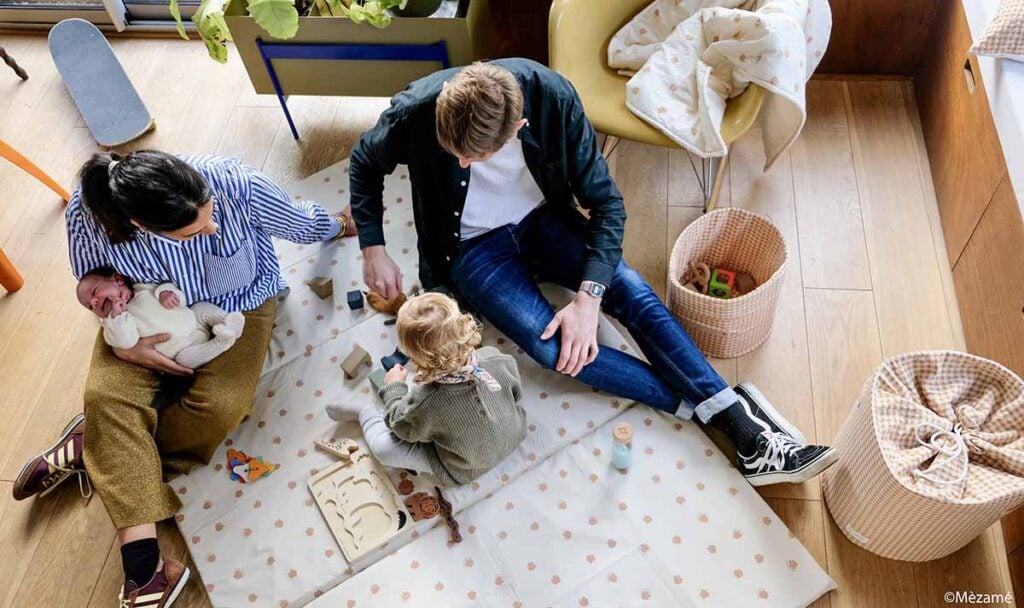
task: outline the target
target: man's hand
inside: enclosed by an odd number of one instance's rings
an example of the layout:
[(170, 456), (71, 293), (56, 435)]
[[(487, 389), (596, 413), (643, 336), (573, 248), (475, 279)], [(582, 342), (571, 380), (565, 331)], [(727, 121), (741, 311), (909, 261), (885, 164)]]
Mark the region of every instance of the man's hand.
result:
[(396, 364), (389, 370), (387, 372), (384, 377), (385, 383), (389, 383), (403, 381), (405, 380), (408, 374), (408, 370), (401, 364)]
[(584, 293), (578, 293), (573, 302), (557, 312), (542, 334), (540, 339), (549, 340), (560, 328), (561, 332), (560, 356), (556, 365), (556, 370), (574, 377), (587, 365), (594, 361), (598, 353), (597, 332), (600, 307), (600, 300)]
[(387, 299), (395, 298), (402, 291), (402, 276), (398, 267), (385, 250), (384, 245), (376, 245), (363, 249), (363, 264), (364, 280), (368, 288), (372, 291), (382, 295)]
[(170, 291), (162, 291), (159, 296), (159, 300), (162, 306), (166, 309), (174, 309), (180, 305), (180, 299), (176, 294)]
[(152, 336), (141, 338), (135, 346), (129, 349), (123, 349), (113, 348), (114, 355), (125, 361), (160, 372), (181, 376), (189, 376), (193, 375), (193, 370), (178, 364), (155, 349), (155, 345), (170, 340), (170, 334), (165, 333)]

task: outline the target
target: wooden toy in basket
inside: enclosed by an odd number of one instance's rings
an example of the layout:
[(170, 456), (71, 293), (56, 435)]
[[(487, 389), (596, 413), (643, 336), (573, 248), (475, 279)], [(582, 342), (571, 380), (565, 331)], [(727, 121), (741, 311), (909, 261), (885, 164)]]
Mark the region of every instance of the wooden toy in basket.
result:
[[(777, 300), (783, 284), (788, 258), (787, 246), (781, 232), (767, 217), (742, 209), (726, 208), (713, 211), (697, 219), (682, 231), (676, 241), (670, 260), (668, 278), (668, 306), (704, 354), (711, 357), (728, 358), (738, 357), (755, 349), (767, 339), (772, 328)], [(733, 297), (713, 297), (687, 288), (683, 277), (692, 262), (697, 262), (711, 269), (730, 269), (737, 277), (748, 274), (754, 286), (749, 293)]]

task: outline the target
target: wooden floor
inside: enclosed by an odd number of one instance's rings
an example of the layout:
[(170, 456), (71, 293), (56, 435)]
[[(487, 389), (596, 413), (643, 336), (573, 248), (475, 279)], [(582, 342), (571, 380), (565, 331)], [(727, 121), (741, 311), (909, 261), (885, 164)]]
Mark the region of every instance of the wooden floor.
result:
[[(738, 359), (714, 362), (728, 381), (752, 380), (813, 440), (827, 444), (838, 431), (863, 382), (884, 357), (921, 348), (962, 348), (962, 339), (928, 166), (910, 82), (893, 80), (815, 80), (808, 89), (809, 119), (801, 137), (768, 174), (762, 174), (763, 155), (757, 132), (737, 142), (720, 203), (766, 213), (780, 227), (789, 245), (791, 261), (772, 336), (758, 351)], [(120, 581), (120, 562), (113, 531), (99, 500), (84, 501), (71, 486), (45, 499), (16, 503), (10, 498), (12, 482), (23, 460), (51, 440), (70, 416), (81, 410), (81, 391), (97, 323), (74, 300), (59, 200), (5, 162), (0, 164), (0, 245), (25, 275), (27, 286), (16, 294), (0, 294), (0, 558), (0, 608), (113, 606)], [(212, 153), (237, 156), (286, 185), (346, 157), (359, 133), (372, 124), (387, 100), (294, 98), (290, 104), (305, 140), (297, 145), (291, 138), (275, 98), (255, 95), (237, 58), (224, 67), (207, 60), (202, 44), (169, 40), (117, 39), (111, 43), (159, 124), (157, 130), (136, 145), (181, 153)], [(1001, 594), (1011, 591), (999, 527), (992, 528), (957, 554), (931, 563), (913, 564), (880, 559), (848, 542), (828, 516), (817, 480), (798, 486), (770, 486), (761, 493), (837, 582), (839, 589), (814, 604), (836, 608), (947, 606), (942, 594), (949, 589)], [(43, 36), (3, 36), (3, 45), (32, 75), (26, 84), (0, 69), (0, 136), (70, 185), (77, 168), (96, 148), (49, 60)], [(663, 294), (668, 255), (678, 231), (700, 214), (700, 195), (688, 159), (680, 152), (621, 142), (611, 161), (628, 208), (626, 256)], [(161, 528), (161, 541), (170, 555), (184, 555), (184, 543), (170, 525)], [(190, 584), (186, 606), (208, 606), (201, 584)]]

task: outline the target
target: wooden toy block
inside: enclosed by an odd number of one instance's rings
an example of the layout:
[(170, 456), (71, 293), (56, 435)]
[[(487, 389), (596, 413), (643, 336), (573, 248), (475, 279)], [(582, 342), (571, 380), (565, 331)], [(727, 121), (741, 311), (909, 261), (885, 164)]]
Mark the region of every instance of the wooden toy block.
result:
[(712, 273), (707, 294), (716, 298), (724, 299), (731, 298), (736, 276), (733, 272), (724, 269), (716, 268)]
[(757, 286), (756, 282), (750, 274), (744, 273), (736, 273), (735, 292), (740, 295), (744, 295), (754, 290)]
[(374, 394), (378, 394), (381, 389), (385, 384), (385, 379), (386, 370), (379, 368), (369, 374), (369, 380), (371, 384)]
[(408, 362), (408, 357), (398, 349), (397, 349), (390, 355), (383, 357), (380, 361), (382, 366), (385, 370), (389, 370), (397, 364), (405, 366)]
[(362, 292), (358, 290), (352, 290), (347, 293), (347, 303), (350, 310), (357, 310), (362, 309), (364, 305)]
[(367, 351), (357, 344), (341, 364), (341, 367), (347, 379), (353, 379), (359, 374), (359, 368), (365, 364), (370, 364), (372, 360), (371, 356)]
[(325, 299), (330, 298), (333, 294), (333, 280), (326, 277), (318, 276), (305, 282), (315, 294), (321, 299)]
[(357, 447), (347, 458), (310, 477), (307, 484), (312, 495), (347, 560), (351, 563), (385, 542), (407, 525), (412, 517), (389, 479), (380, 466), (366, 450)]

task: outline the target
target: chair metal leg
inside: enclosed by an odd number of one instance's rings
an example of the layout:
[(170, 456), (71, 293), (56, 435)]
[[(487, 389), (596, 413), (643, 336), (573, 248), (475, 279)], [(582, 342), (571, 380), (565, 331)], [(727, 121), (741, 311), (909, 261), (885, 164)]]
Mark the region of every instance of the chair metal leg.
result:
[(712, 180), (712, 186), (705, 202), (704, 213), (714, 210), (717, 205), (717, 201), (721, 191), (725, 176), (727, 172), (729, 156), (727, 155), (719, 159), (710, 159), (717, 160), (713, 169), (714, 176)]
[(602, 154), (605, 158), (607, 160), (614, 151), (621, 140), (621, 138), (610, 135), (605, 135), (605, 139), (602, 146)]
[(66, 202), (70, 200), (70, 195), (67, 190), (36, 165), (4, 141), (0, 139), (0, 157), (5, 158), (27, 172), (55, 192)]
[(17, 291), (23, 287), (24, 281), (22, 277), (15, 268), (9, 258), (0, 249), (0, 285), (9, 292), (13, 292)]

